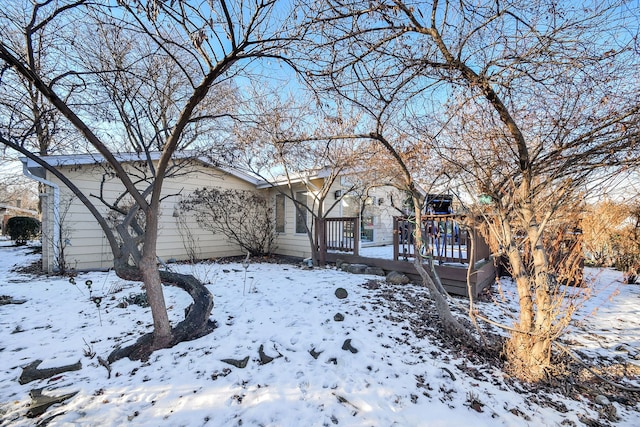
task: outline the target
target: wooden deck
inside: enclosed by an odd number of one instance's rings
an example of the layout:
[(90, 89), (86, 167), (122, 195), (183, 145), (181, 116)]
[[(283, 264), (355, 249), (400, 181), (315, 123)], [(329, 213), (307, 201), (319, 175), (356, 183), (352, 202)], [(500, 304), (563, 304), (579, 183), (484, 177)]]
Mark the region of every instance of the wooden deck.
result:
[[(358, 256), (347, 253), (330, 252), (326, 254), (326, 261), (330, 263), (335, 263), (339, 260), (352, 264), (363, 264), (369, 266), (378, 267), (382, 269), (386, 272), (393, 271), (397, 271), (405, 274), (414, 281), (419, 283), (420, 278), (412, 261), (398, 261)], [(467, 282), (467, 274), (468, 266), (463, 264), (456, 265), (450, 264), (436, 264), (435, 268), (445, 288), (449, 294), (468, 297), (469, 293)], [(482, 291), (494, 282), (496, 271), (492, 260), (483, 260), (475, 265), (471, 275), (470, 285), (474, 297), (478, 296)]]
[[(471, 245), (470, 234), (460, 227), (454, 215), (430, 215), (422, 218), (423, 235), (431, 256), (434, 260), (436, 270), (447, 292), (454, 295), (469, 296), (469, 292), (476, 296), (494, 282), (496, 270), (488, 247), (482, 238), (475, 232), (476, 240)], [(320, 247), (320, 262), (335, 263), (339, 260), (352, 264), (361, 264), (380, 268), (386, 272), (397, 271), (405, 274), (418, 283), (420, 279), (413, 262), (415, 248), (411, 237), (415, 223), (405, 218), (394, 218), (394, 230), (393, 259), (384, 259), (361, 256), (358, 252), (359, 245), (357, 234), (353, 231), (360, 229), (356, 218), (337, 218), (318, 223), (318, 228)], [(467, 278), (469, 265), (473, 265), (468, 285)], [(466, 249), (473, 247), (473, 252)]]

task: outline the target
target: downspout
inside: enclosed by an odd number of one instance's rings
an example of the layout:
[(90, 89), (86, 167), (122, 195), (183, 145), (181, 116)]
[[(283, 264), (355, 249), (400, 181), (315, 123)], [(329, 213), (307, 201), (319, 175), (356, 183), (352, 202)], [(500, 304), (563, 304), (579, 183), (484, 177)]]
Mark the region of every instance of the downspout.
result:
[(60, 190), (57, 184), (46, 179), (33, 174), (29, 169), (27, 165), (29, 159), (21, 159), (23, 163), (23, 173), (26, 177), (50, 187), (53, 189), (53, 240), (52, 245), (53, 253), (54, 271), (58, 270), (57, 264), (60, 251), (60, 219), (59, 206)]

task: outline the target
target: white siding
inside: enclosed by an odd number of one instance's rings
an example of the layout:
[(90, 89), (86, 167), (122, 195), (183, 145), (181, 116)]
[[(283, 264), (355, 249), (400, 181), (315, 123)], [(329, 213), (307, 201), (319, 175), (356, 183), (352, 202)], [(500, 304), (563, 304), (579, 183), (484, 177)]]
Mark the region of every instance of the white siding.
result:
[[(392, 198), (395, 204), (401, 203), (406, 196), (399, 190), (391, 186), (380, 186), (368, 190), (368, 196), (372, 198), (373, 203), (369, 204), (365, 204), (365, 208), (363, 212), (364, 217), (373, 217), (373, 241), (369, 242), (361, 242), (365, 245), (385, 245), (392, 244), (393, 240), (393, 217), (401, 215), (401, 212), (392, 206), (391, 202)], [(365, 200), (363, 194), (344, 194), (338, 206), (328, 213), (327, 217), (358, 217), (360, 214), (360, 209)], [(325, 202), (325, 209), (329, 209), (329, 205), (334, 201), (335, 197), (334, 195), (336, 190), (347, 191), (338, 182), (332, 186), (331, 191)]]
[[(224, 189), (255, 190), (255, 186), (251, 183), (219, 170), (202, 164), (191, 165), (190, 173), (165, 180), (159, 222), (159, 235), (157, 253), (165, 261), (170, 259), (183, 260), (189, 259), (189, 249), (193, 250), (197, 258), (203, 259), (243, 255), (238, 245), (219, 234), (215, 235), (199, 227), (191, 212), (182, 212), (178, 209), (180, 200), (201, 187), (216, 187)], [(62, 222), (62, 241), (67, 242), (64, 252), (68, 267), (79, 269), (106, 269), (113, 267), (113, 256), (107, 240), (97, 222), (86, 208), (76, 197), (66, 210), (64, 201), (69, 199), (71, 192), (53, 177), (47, 176), (50, 180), (60, 185), (60, 203)], [(403, 194), (391, 187), (380, 187), (369, 192), (377, 201), (366, 209), (364, 214), (374, 216), (374, 240), (371, 245), (390, 244), (393, 238), (392, 217), (400, 213), (390, 206), (390, 194), (394, 194), (394, 201), (401, 202)], [(296, 233), (295, 226), (296, 210), (293, 202), (288, 196), (285, 200), (285, 217), (284, 232), (277, 234), (275, 254), (304, 258), (311, 257), (311, 244), (306, 233)], [(108, 216), (110, 210), (95, 197), (100, 194), (104, 171), (102, 167), (94, 165), (62, 167), (62, 171), (98, 208), (103, 215)], [(351, 200), (352, 206), (344, 199), (336, 203), (335, 190), (344, 190), (338, 181), (332, 187), (324, 201), (323, 212), (329, 217), (357, 216), (359, 212), (358, 202)], [(104, 180), (101, 193), (106, 201), (112, 202), (120, 195), (123, 187), (117, 179), (111, 177)], [(51, 237), (43, 239), (43, 267), (52, 272), (54, 263)], [(53, 195), (50, 188), (44, 200), (46, 208), (43, 213), (43, 224), (53, 224)], [(272, 188), (263, 190), (274, 204), (278, 189)], [(317, 214), (317, 207), (314, 203), (314, 194), (311, 190), (308, 194), (308, 204)], [(297, 191), (309, 191), (302, 183), (293, 187), (294, 198)], [(311, 183), (317, 188), (322, 188), (322, 180), (316, 180)], [(313, 226), (313, 217), (310, 213), (307, 217), (309, 226)], [(291, 195), (288, 188), (280, 187), (287, 196)], [(45, 235), (52, 236), (52, 228), (48, 228)]]
[[(159, 233), (157, 253), (164, 260), (171, 259), (184, 260), (189, 258), (183, 237), (184, 231), (180, 231), (174, 212), (186, 217), (187, 228), (195, 240), (195, 250), (200, 258), (212, 258), (241, 255), (241, 251), (237, 244), (229, 242), (224, 236), (213, 234), (200, 228), (191, 214), (176, 211), (180, 198), (188, 195), (195, 189), (205, 187), (219, 187), (225, 189), (256, 189), (252, 184), (228, 174), (199, 164), (191, 166), (192, 170), (187, 174), (165, 180), (163, 187), (163, 197), (159, 221)], [(64, 251), (68, 267), (79, 269), (104, 269), (113, 267), (113, 256), (107, 240), (97, 222), (86, 207), (75, 197), (66, 214), (61, 212), (64, 217), (62, 236), (68, 243)], [(98, 208), (103, 215), (107, 216), (110, 210), (95, 197), (99, 195), (103, 172), (100, 167), (84, 165), (61, 169), (71, 180)], [(104, 181), (102, 194), (105, 200), (112, 202), (119, 196), (123, 187), (118, 180), (111, 178)], [(67, 199), (72, 192), (60, 183), (61, 200)], [(51, 249), (47, 248), (43, 253), (43, 258), (51, 259), (47, 267), (52, 269)], [(49, 206), (53, 203), (53, 198), (49, 197)], [(56, 182), (56, 178), (48, 177), (52, 181)]]
[(53, 204), (54, 192), (52, 188), (47, 187), (45, 192), (40, 195), (42, 209), (41, 218), (42, 251), (42, 269), (49, 272), (53, 271), (54, 261), (54, 255), (52, 246), (53, 242)]
[[(306, 233), (295, 233), (296, 223), (296, 210), (288, 189), (280, 187), (280, 190), (286, 194), (285, 203), (285, 217), (284, 232), (277, 234), (277, 247), (274, 252), (281, 255), (297, 257), (303, 258), (307, 258), (311, 256), (311, 245)], [(268, 191), (271, 202), (275, 205), (275, 195), (279, 194), (278, 189), (271, 189), (262, 191)], [(300, 185), (293, 188), (294, 192), (302, 191), (306, 190), (304, 186)], [(309, 226), (312, 222), (312, 216), (310, 213), (307, 217)], [(310, 206), (312, 202), (311, 197), (308, 197)]]

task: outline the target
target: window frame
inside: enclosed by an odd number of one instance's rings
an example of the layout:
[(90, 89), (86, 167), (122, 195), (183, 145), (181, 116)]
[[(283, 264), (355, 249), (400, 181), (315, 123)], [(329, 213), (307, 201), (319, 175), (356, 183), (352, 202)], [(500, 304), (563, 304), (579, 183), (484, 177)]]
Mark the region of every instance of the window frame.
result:
[(274, 204), (274, 228), (276, 233), (285, 233), (286, 227), (286, 195), (279, 193), (275, 195)]
[(305, 189), (305, 191), (297, 191), (295, 194), (296, 201), (295, 205), (295, 234), (306, 234), (308, 227), (308, 193)]

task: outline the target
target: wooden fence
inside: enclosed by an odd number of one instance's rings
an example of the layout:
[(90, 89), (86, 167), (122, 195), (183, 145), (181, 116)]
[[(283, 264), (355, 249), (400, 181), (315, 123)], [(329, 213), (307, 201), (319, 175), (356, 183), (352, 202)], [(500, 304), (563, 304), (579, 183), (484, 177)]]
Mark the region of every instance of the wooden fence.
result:
[(337, 218), (317, 218), (315, 230), (316, 228), (318, 247), (322, 263), (324, 260), (324, 255), (328, 251), (350, 252), (357, 256), (359, 255), (360, 237), (360, 231), (357, 217), (339, 217)]
[[(461, 225), (459, 221), (460, 217), (453, 215), (424, 215), (421, 222), (422, 230), (423, 247), (419, 249), (422, 257), (430, 256), (438, 263), (456, 263), (467, 264), (483, 258), (489, 255), (488, 248), (482, 239), (476, 237), (475, 246), (475, 254), (471, 253), (471, 246), (470, 234), (467, 228)], [(415, 231), (416, 223), (415, 219), (403, 217), (394, 217), (394, 260), (407, 260), (415, 258)]]

